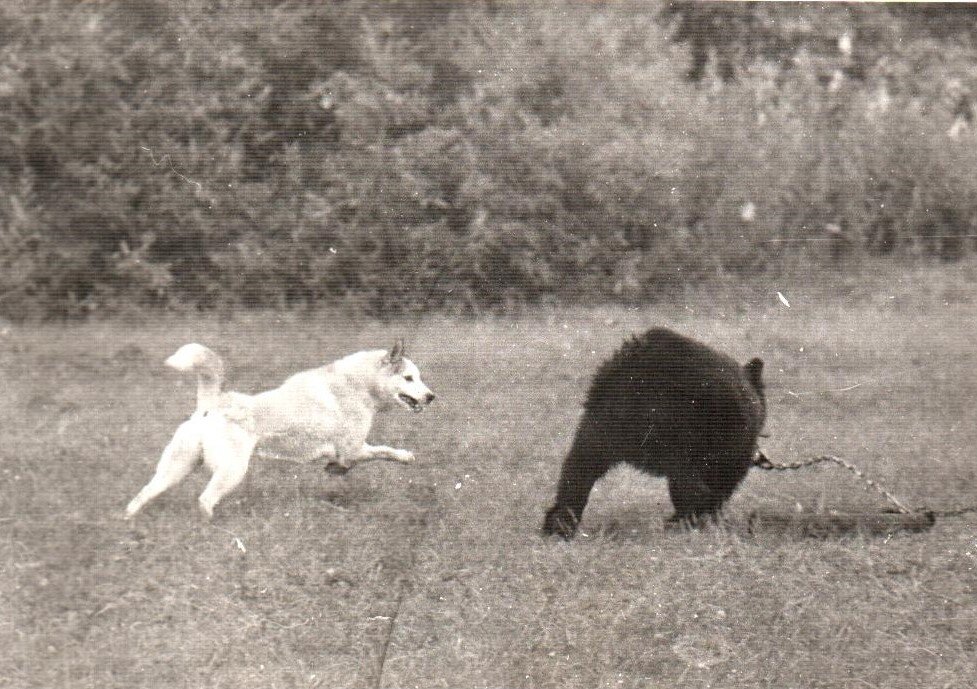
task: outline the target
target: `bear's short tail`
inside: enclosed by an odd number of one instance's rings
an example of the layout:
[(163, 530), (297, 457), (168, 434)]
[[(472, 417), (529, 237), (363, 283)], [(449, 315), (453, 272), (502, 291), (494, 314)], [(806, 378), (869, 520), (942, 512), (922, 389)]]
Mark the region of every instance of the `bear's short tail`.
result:
[(192, 343), (183, 346), (166, 360), (166, 365), (181, 372), (195, 373), (197, 377), (197, 412), (205, 412), (214, 408), (218, 402), (224, 378), (224, 363), (218, 355), (205, 346), (196, 343)]

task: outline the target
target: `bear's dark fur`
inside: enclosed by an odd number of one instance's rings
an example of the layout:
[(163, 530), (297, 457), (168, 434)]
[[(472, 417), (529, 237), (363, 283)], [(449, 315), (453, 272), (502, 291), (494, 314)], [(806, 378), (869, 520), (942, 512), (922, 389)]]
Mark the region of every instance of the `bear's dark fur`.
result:
[(763, 361), (754, 359), (744, 366), (701, 343), (665, 329), (654, 329), (629, 341), (599, 369), (593, 379), (572, 447), (562, 467), (555, 503), (545, 515), (544, 533), (573, 537), (595, 482), (620, 461), (653, 475), (666, 477), (675, 513), (672, 519), (695, 525), (708, 516), (713, 518), (749, 471), (766, 414), (762, 377)]

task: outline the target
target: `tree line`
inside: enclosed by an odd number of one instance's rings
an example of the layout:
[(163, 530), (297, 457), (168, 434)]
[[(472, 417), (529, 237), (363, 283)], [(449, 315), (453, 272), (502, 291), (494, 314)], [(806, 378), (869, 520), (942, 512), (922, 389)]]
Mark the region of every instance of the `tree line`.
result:
[(213, 308), (343, 303), (380, 315), (418, 309), (486, 309), (517, 302), (657, 299), (689, 284), (785, 271), (798, 265), (839, 266), (868, 255), (958, 258), (972, 251), (975, 215), (972, 75), (977, 37), (977, 11), (967, 6), (853, 4), (422, 1), (297, 3), (266, 0), (11, 1), (0, 6), (0, 312), (8, 317), (71, 317), (128, 306)]

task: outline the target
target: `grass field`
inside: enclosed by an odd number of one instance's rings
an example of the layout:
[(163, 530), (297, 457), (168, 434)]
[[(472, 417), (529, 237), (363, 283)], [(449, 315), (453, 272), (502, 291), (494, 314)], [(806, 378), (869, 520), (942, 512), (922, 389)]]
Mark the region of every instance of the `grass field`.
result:
[[(180, 317), (19, 328), (0, 341), (0, 596), (0, 687), (740, 687), (969, 688), (977, 674), (977, 533), (974, 515), (939, 521), (931, 532), (882, 538), (855, 534), (820, 540), (745, 530), (750, 511), (874, 511), (887, 506), (834, 466), (778, 476), (753, 471), (728, 507), (728, 527), (692, 532), (663, 531), (670, 508), (663, 482), (620, 469), (598, 484), (577, 541), (543, 540), (538, 531), (591, 374), (627, 334), (666, 324), (744, 359), (760, 354), (767, 362), (769, 455), (782, 461), (828, 452), (849, 458), (908, 503), (938, 508), (977, 503), (977, 371), (977, 282), (972, 266), (946, 273), (924, 270), (815, 293), (781, 284), (749, 294), (634, 308), (548, 308), (474, 320), (440, 317), (383, 324), (315, 313)], [(416, 465), (370, 464), (337, 478), (316, 467), (258, 461), (243, 489), (221, 504), (212, 524), (201, 522), (194, 506), (205, 476), (197, 474), (128, 523), (118, 518), (123, 506), (150, 476), (162, 445), (192, 407), (193, 385), (161, 366), (164, 358), (186, 341), (207, 342), (231, 361), (231, 386), (248, 392), (275, 385), (289, 374), (364, 347), (387, 344), (406, 334), (410, 355), (440, 398), (425, 415), (394, 412), (381, 418), (372, 439), (416, 451)]]

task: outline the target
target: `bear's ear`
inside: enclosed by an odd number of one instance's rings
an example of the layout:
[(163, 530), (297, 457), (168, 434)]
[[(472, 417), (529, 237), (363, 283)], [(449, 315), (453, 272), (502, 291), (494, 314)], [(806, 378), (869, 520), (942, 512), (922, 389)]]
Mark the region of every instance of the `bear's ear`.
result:
[(761, 358), (753, 358), (743, 367), (747, 379), (757, 392), (763, 389), (762, 373), (764, 364)]

